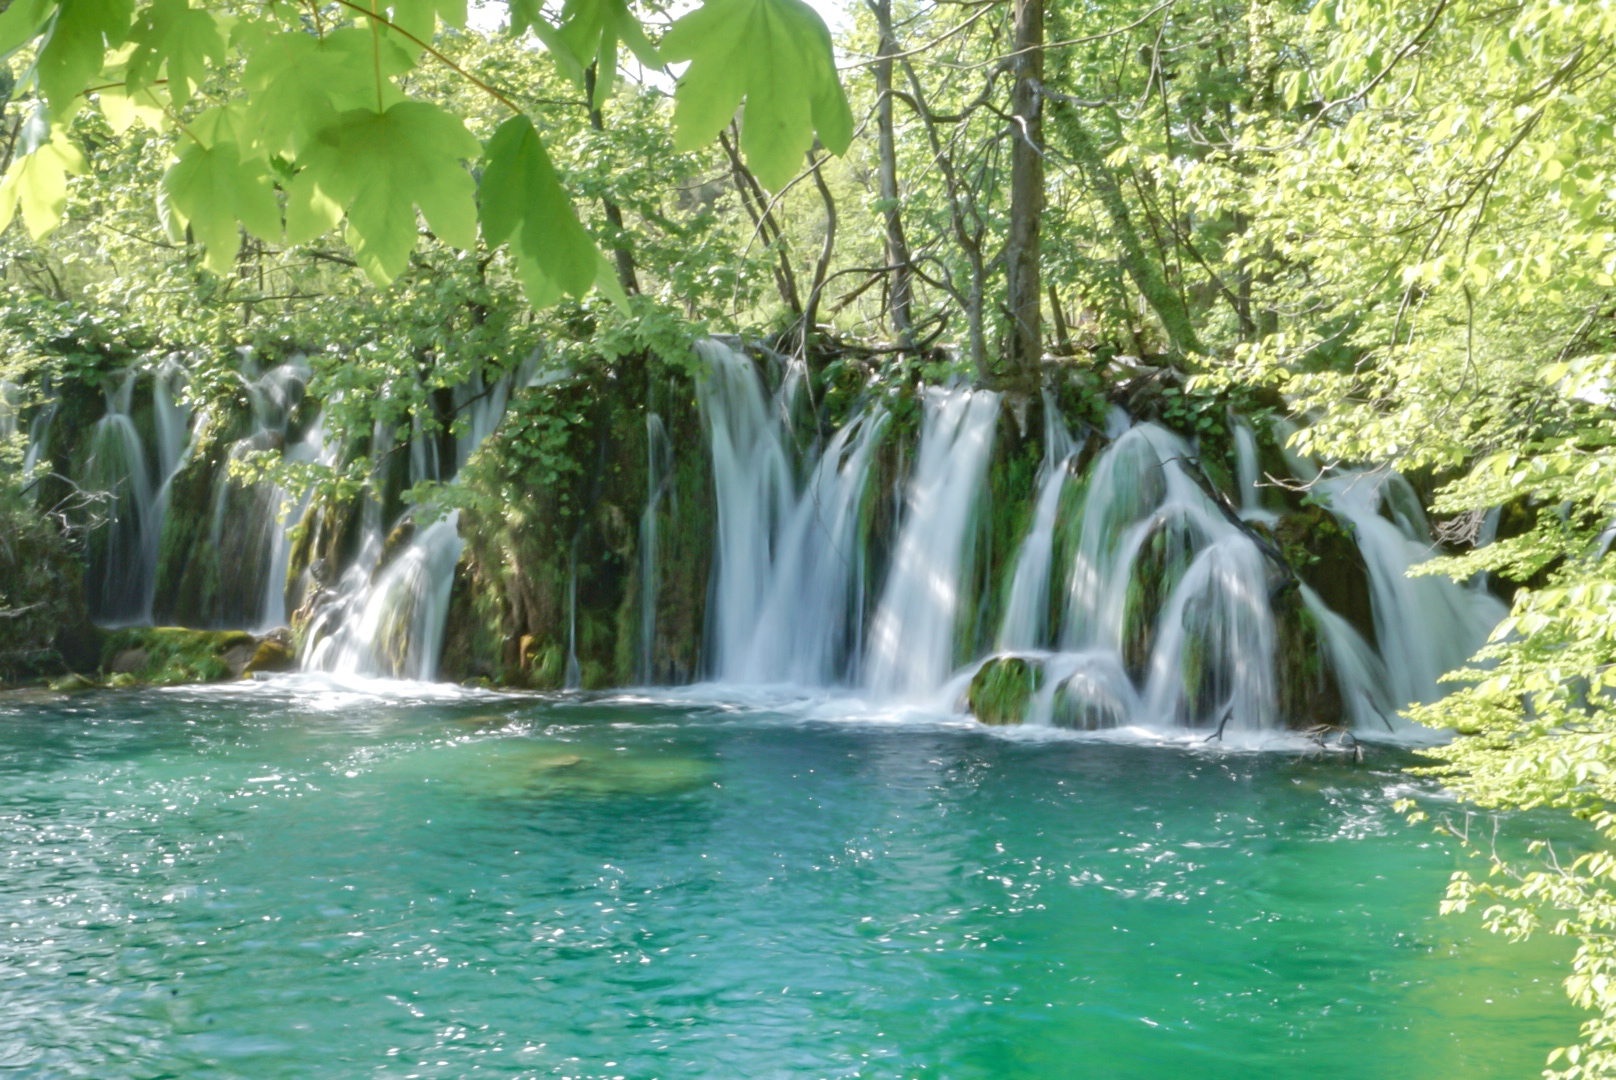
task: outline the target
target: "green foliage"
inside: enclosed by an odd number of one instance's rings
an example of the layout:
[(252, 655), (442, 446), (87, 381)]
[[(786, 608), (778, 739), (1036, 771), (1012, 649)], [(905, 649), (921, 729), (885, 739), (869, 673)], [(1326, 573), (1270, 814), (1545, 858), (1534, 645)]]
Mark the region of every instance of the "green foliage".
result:
[(662, 57), (669, 62), (691, 61), (677, 89), (675, 118), (680, 148), (691, 149), (710, 140), (727, 125), (744, 97), (741, 146), (763, 186), (778, 192), (799, 169), (815, 135), (834, 153), (845, 153), (852, 137), (852, 115), (836, 75), (829, 34), (815, 11), (800, 0), (709, 0), (700, 8), (679, 18), (662, 42)]
[[(94, 92), (114, 132), (138, 123), (176, 131), (175, 160), (162, 185), (158, 204), (175, 237), (190, 231), (207, 249), (206, 268), (225, 275), (239, 252), (238, 227), (266, 242), (279, 241), (283, 224), (290, 243), (309, 243), (339, 228), (363, 273), (383, 285), (402, 274), (418, 242), (417, 209), (436, 238), (468, 252), (479, 247), (476, 183), (464, 165), (483, 161), (494, 190), (484, 192), (488, 247), (514, 240), (527, 296), (540, 307), (600, 284), (617, 297), (540, 140), (532, 114), (509, 95), (458, 65), (435, 41), (439, 24), (464, 26), (464, 0), (399, 0), (386, 8), (345, 0), (307, 14), (290, 4), (219, 11), (177, 0), (22, 0), (0, 17), (0, 45), (7, 53), (32, 43), (36, 53), (21, 82), (41, 103), (0, 193), (2, 225), (20, 203), (35, 238), (60, 225), (66, 175), (82, 169), (65, 127)], [(710, 139), (745, 96), (748, 119), (742, 147), (760, 174), (782, 184), (818, 131), (826, 145), (845, 151), (853, 128), (824, 24), (801, 0), (711, 0), (669, 32), (679, 59), (695, 60), (681, 85), (681, 147), (694, 150)], [(569, 0), (553, 28), (531, 0), (513, 9), (512, 30), (534, 29), (570, 77), (592, 70), (595, 110), (611, 101), (620, 43), (651, 67), (661, 60), (626, 0)], [(435, 83), (420, 65), (441, 65), (514, 116), (485, 147), (464, 125), (475, 109), (450, 109), (420, 92)], [(720, 38), (745, 47), (735, 89), (713, 78), (733, 57), (714, 48)], [(687, 114), (692, 107), (724, 118), (695, 138)]]

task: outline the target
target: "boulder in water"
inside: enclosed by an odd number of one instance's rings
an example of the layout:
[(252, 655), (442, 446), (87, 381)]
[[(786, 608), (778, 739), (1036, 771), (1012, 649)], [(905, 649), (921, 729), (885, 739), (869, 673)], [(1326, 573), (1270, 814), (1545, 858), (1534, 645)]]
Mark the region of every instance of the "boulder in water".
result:
[(972, 679), (967, 694), (968, 710), (982, 723), (993, 726), (1018, 725), (1026, 720), (1032, 696), (1043, 683), (1043, 670), (1040, 661), (1017, 656), (1001, 656), (987, 660)]

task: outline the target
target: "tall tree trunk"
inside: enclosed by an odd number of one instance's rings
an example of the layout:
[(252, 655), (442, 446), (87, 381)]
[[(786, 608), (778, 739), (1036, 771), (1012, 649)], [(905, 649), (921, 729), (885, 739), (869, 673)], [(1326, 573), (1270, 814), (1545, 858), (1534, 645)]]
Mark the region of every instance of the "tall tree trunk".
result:
[(913, 273), (899, 205), (892, 92), (893, 57), (899, 50), (892, 33), (891, 16), (891, 0), (869, 0), (869, 5), (876, 19), (879, 33), (878, 56), (874, 69), (877, 96), (878, 182), (885, 223), (886, 263), (893, 268), (888, 298), (888, 311), (893, 330), (900, 340), (909, 344), (912, 334)]
[(1112, 236), (1120, 249), (1124, 268), (1163, 325), (1172, 351), (1179, 356), (1202, 351), (1182, 297), (1168, 282), (1161, 266), (1149, 256), (1133, 223), (1121, 185), (1073, 105), (1065, 101), (1052, 104), (1054, 121), (1073, 159), (1083, 171), (1111, 221)]
[[(629, 294), (639, 293), (637, 274), (630, 241), (620, 207), (610, 198), (603, 194), (601, 198), (604, 215), (613, 232), (612, 247), (617, 276), (624, 291)], [(594, 105), (597, 76), (596, 65), (592, 64), (585, 71), (586, 95), (589, 102), (589, 117), (592, 128), (597, 132), (605, 132), (603, 112)]]
[(773, 271), (778, 293), (792, 315), (801, 316), (803, 309), (799, 291), (782, 230), (772, 211), (768, 197), (744, 163), (737, 148), (738, 139), (731, 139), (730, 134), (735, 130), (733, 122), (729, 131), (720, 133), (719, 140), (731, 164), (731, 174), (743, 206), (753, 222), (758, 235), (766, 246), (774, 249), (777, 257)]
[(1041, 355), (1040, 218), (1044, 208), (1044, 187), (1041, 83), (1043, 72), (1043, 0), (1014, 0), (1014, 47), (1012, 99), (1011, 214), (1007, 244), (1007, 303), (1011, 323), (1007, 337), (1010, 375), (1022, 379), (1035, 378)]

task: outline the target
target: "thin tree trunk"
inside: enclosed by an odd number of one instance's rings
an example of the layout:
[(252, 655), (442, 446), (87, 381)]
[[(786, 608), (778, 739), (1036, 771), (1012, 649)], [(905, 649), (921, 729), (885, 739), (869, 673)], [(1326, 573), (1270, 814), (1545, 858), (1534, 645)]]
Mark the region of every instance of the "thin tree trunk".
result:
[(1006, 252), (1007, 272), (1007, 303), (1011, 323), (1007, 337), (1010, 375), (1022, 379), (1035, 379), (1042, 354), (1040, 264), (1040, 220), (1044, 207), (1043, 143), (1040, 93), (1043, 70), (1043, 0), (1014, 0), (1014, 47), (1012, 99), (1011, 210)]
[(775, 220), (766, 194), (745, 165), (729, 133), (721, 131), (719, 139), (730, 161), (732, 176), (742, 203), (765, 245), (776, 249), (777, 259), (774, 274), (777, 290), (784, 304), (795, 315), (801, 316), (803, 309), (795, 275), (791, 265), (781, 229)]
[(891, 0), (869, 0), (869, 5), (876, 19), (879, 33), (878, 56), (874, 71), (877, 95), (878, 183), (885, 221), (886, 263), (894, 268), (887, 304), (892, 329), (900, 340), (910, 344), (912, 325), (913, 276), (899, 202), (892, 95), (893, 56), (899, 51), (892, 32)]
[(814, 182), (821, 197), (825, 211), (825, 235), (821, 253), (815, 268), (813, 281), (808, 302), (802, 320), (801, 346), (805, 353), (810, 336), (816, 329), (820, 301), (834, 253), (837, 227), (837, 214), (834, 199), (822, 175), (822, 164), (829, 158), (829, 153), (823, 153), (815, 160), (814, 153), (820, 149), (816, 140), (816, 146), (809, 153)]
[(1148, 254), (1132, 220), (1120, 183), (1073, 106), (1068, 103), (1057, 102), (1052, 105), (1054, 118), (1074, 161), (1082, 168), (1110, 219), (1113, 237), (1120, 249), (1124, 268), (1163, 325), (1173, 353), (1183, 355), (1201, 351), (1188, 311), (1181, 296), (1167, 281), (1162, 269)]
[[(604, 215), (613, 232), (613, 253), (617, 276), (626, 294), (637, 294), (639, 290), (636, 267), (632, 251), (631, 243), (620, 207), (609, 197), (603, 194), (601, 198)], [(597, 132), (605, 132), (603, 112), (594, 106), (597, 75), (596, 65), (592, 64), (585, 72), (586, 94), (589, 104), (589, 117), (592, 128)]]

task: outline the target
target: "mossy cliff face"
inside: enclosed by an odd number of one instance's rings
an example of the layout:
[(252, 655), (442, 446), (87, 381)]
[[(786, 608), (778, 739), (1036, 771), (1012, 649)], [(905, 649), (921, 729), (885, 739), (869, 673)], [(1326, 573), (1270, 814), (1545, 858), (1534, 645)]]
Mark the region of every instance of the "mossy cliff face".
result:
[(162, 533), (153, 616), (159, 622), (202, 627), (250, 626), (259, 620), (268, 585), (266, 578), (277, 524), (272, 485), (243, 483), (229, 477), (230, 461), (251, 450), (280, 451), (283, 439), (272, 432), (251, 436), (252, 418), (245, 399), (217, 402), (194, 437), (190, 456), (171, 480), (169, 505)]
[[(711, 554), (712, 494), (693, 382), (642, 358), (630, 358), (603, 372), (606, 393), (592, 376), (517, 392), (502, 424), (461, 476), (470, 496), (459, 522), (466, 545), (456, 575), (440, 677), (546, 688), (562, 687), (571, 675), (584, 689), (633, 684), (648, 674), (653, 682), (689, 681), (700, 672), (702, 621)], [(675, 449), (670, 463), (659, 446), (659, 471), (666, 481), (654, 515), (656, 592), (652, 639), (644, 642), (642, 600), (647, 587), (642, 540), (651, 524), (643, 520), (650, 491), (652, 447), (647, 425), (653, 411)]]

